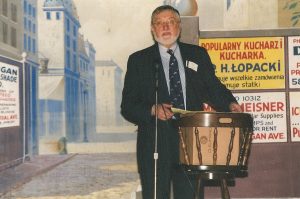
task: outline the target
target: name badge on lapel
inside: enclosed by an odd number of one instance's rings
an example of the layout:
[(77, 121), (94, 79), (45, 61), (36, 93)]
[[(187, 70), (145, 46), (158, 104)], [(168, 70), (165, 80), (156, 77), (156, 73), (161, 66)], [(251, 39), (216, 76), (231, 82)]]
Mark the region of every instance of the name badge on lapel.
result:
[(197, 71), (198, 65), (195, 63), (191, 61), (186, 61), (186, 66), (191, 69), (195, 71)]

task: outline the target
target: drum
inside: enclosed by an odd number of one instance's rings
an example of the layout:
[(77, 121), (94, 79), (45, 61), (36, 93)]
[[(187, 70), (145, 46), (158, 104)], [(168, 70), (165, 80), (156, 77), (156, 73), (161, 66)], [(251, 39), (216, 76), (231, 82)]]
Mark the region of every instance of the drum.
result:
[(197, 112), (193, 113), (183, 114), (178, 122), (179, 126), (180, 150), (180, 163), (184, 165), (196, 165), (203, 166), (201, 165), (213, 166), (217, 165), (228, 166), (246, 166), (249, 154), (253, 129), (253, 119), (251, 115), (246, 113), (237, 113), (229, 112), (231, 113), (215, 112)]

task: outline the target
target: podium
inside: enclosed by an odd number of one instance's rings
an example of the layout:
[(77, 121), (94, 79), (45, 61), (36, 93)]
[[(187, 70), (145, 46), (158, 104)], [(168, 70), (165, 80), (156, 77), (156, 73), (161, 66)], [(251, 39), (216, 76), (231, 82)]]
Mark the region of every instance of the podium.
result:
[(197, 112), (193, 113), (183, 114), (178, 122), (179, 128), (180, 148), (180, 163), (187, 175), (197, 178), (197, 186), (195, 192), (195, 199), (204, 198), (204, 182), (213, 180), (220, 183), (222, 199), (229, 199), (230, 196), (227, 185), (227, 181), (232, 180), (236, 177), (246, 177), (248, 170), (247, 163), (250, 151), (253, 129), (253, 119), (251, 115), (246, 113), (240, 113), (206, 112)]

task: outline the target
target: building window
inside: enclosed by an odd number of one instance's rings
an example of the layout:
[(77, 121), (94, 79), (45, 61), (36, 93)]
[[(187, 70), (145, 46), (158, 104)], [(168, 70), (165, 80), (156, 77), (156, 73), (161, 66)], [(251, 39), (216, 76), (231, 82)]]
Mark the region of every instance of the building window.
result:
[(27, 12), (27, 2), (28, 1), (24, 0), (23, 11), (25, 15)]
[(11, 3), (11, 20), (15, 22), (17, 22), (17, 6), (15, 4)]
[(69, 35), (66, 35), (66, 43), (68, 48), (70, 48), (70, 39)]
[(17, 32), (15, 28), (13, 27), (11, 27), (11, 46), (15, 47), (16, 49), (17, 45)]
[(50, 12), (46, 12), (46, 17), (49, 21), (51, 18), (51, 13)]
[(2, 42), (7, 44), (8, 42), (8, 25), (6, 23), (2, 22)]
[(77, 49), (77, 45), (76, 40), (73, 40), (73, 51), (76, 51)]
[(27, 49), (27, 36), (28, 35), (24, 34), (23, 39), (23, 45), (25, 52)]
[(6, 16), (7, 18), (8, 12), (8, 1), (6, 0), (2, 0), (2, 15)]
[(56, 19), (59, 20), (60, 20), (60, 12), (56, 12)]
[(36, 40), (34, 39), (32, 39), (32, 52), (35, 53), (36, 53)]
[(24, 30), (27, 30), (27, 19), (28, 18), (24, 17)]
[(73, 67), (74, 71), (77, 71), (77, 58), (75, 54), (73, 54)]
[(71, 62), (70, 57), (70, 51), (68, 50), (67, 49), (66, 56), (67, 68), (70, 68), (70, 60)]
[(32, 28), (31, 24), (31, 20), (28, 20), (28, 31), (31, 32), (31, 28)]
[(29, 35), (27, 41), (28, 43), (27, 48), (28, 46), (28, 51), (31, 51), (31, 37)]
[(32, 32), (35, 33), (36, 33), (36, 25), (34, 24), (32, 24)]
[(32, 7), (32, 15), (34, 19), (36, 16), (36, 8), (34, 7)]
[(77, 29), (75, 25), (73, 27), (73, 34), (75, 38), (77, 35)]
[(31, 16), (32, 14), (32, 6), (29, 2), (28, 4), (28, 15)]
[(67, 17), (66, 23), (66, 27), (68, 32), (70, 31), (70, 21)]

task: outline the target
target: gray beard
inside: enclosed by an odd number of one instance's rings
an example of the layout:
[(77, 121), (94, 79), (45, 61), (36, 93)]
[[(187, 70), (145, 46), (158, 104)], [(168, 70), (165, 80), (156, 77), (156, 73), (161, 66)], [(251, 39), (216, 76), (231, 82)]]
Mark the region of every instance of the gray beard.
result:
[(156, 35), (154, 33), (153, 36), (155, 41), (162, 45), (166, 47), (167, 46), (171, 46), (175, 43), (176, 43), (179, 37), (180, 33), (179, 31), (178, 35), (172, 38), (167, 42), (162, 39), (158, 39)]

